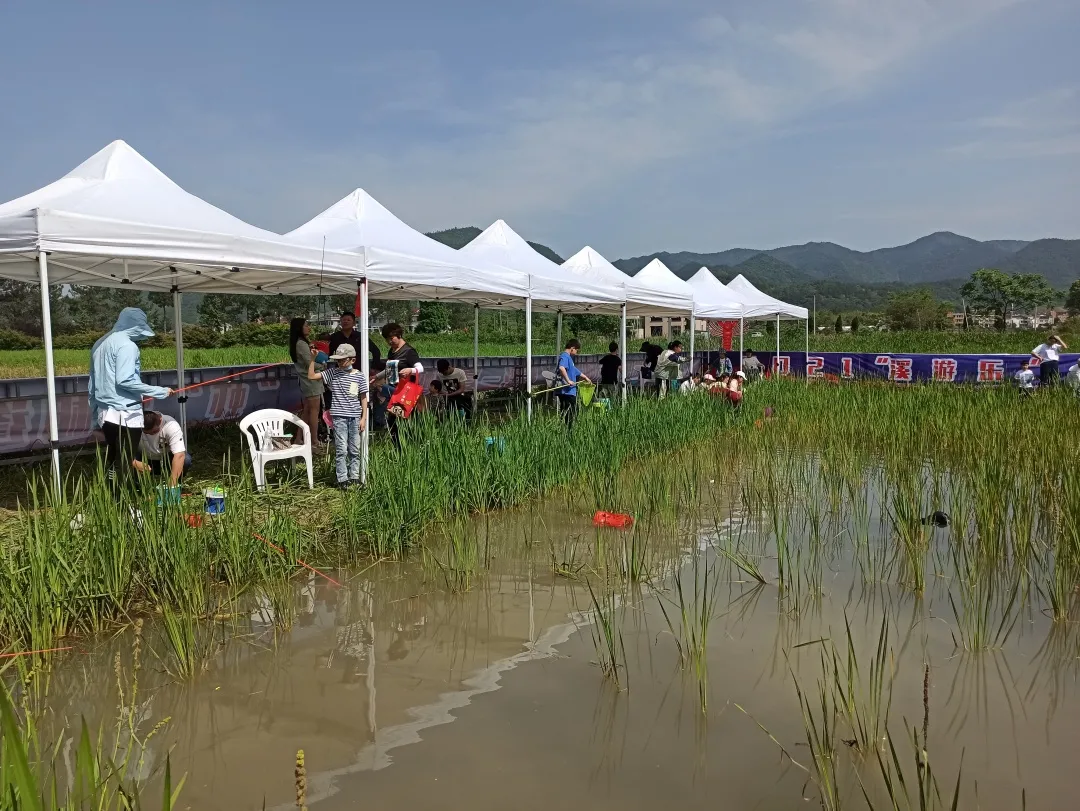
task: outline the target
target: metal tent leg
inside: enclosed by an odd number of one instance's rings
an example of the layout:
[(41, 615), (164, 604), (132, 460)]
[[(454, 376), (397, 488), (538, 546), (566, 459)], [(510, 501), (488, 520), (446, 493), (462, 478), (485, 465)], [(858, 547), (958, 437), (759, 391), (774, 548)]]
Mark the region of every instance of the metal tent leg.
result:
[(49, 440), (50, 446), (53, 488), (55, 497), (60, 498), (62, 493), (62, 486), (59, 453), (58, 420), (55, 373), (55, 363), (52, 334), (47, 254), (41, 251), (38, 256), (43, 341), (45, 350)]
[(621, 356), (622, 382), (621, 391), (623, 404), (625, 405), (628, 397), (627, 382), (627, 313), (626, 303), (621, 304), (621, 340), (620, 344)]
[[(361, 372), (364, 379), (370, 381), (370, 353), (367, 347), (367, 341), (370, 341), (368, 282), (366, 278), (358, 282), (358, 292), (361, 299), (360, 316), (360, 329), (363, 341), (363, 349), (361, 353)], [(370, 452), (370, 437), (372, 422), (374, 391), (369, 390), (368, 397), (368, 411), (364, 429), (361, 433), (361, 461), (360, 480), (362, 485), (366, 484), (369, 470)]]
[(532, 300), (531, 295), (526, 299), (525, 305), (526, 323), (526, 334), (525, 338), (526, 346), (526, 405), (527, 417), (531, 422), (533, 409), (532, 398)]
[[(174, 322), (174, 337), (176, 352), (176, 358), (177, 390), (183, 389), (185, 384), (185, 372), (183, 348), (182, 301), (182, 294), (174, 284), (172, 292), (173, 296)], [(181, 391), (178, 398), (181, 428), (186, 441), (187, 435), (186, 404), (188, 397)]]

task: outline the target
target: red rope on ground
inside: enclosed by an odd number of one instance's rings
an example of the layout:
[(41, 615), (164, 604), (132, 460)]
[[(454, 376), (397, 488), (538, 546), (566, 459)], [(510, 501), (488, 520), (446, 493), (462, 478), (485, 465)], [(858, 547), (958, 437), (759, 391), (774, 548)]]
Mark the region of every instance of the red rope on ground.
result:
[(17, 657), (21, 656), (66, 651), (72, 650), (71, 645), (66, 647), (60, 647), (56, 648), (31, 651), (5, 653), (0, 655), (0, 659)]
[[(336, 586), (341, 587), (341, 583), (332, 578), (309, 564), (298, 558), (296, 562), (305, 568), (317, 574)], [(284, 549), (276, 545), (257, 533), (252, 533), (253, 537), (263, 542), (268, 546), (286, 557), (286, 553)]]

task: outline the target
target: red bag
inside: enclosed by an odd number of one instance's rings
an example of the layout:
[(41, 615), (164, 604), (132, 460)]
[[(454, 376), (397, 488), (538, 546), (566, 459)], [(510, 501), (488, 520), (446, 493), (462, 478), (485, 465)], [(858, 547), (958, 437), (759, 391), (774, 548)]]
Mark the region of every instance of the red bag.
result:
[(403, 378), (398, 383), (388, 403), (388, 412), (398, 418), (409, 418), (423, 395), (423, 388), (419, 383)]
[(633, 526), (633, 519), (630, 515), (606, 512), (604, 511), (598, 511), (594, 514), (593, 521), (594, 525), (598, 527), (606, 527), (618, 529), (625, 529)]
[(330, 349), (328, 341), (317, 341), (319, 340), (311, 342), (311, 347), (317, 351), (320, 351), (328, 355), (330, 354)]

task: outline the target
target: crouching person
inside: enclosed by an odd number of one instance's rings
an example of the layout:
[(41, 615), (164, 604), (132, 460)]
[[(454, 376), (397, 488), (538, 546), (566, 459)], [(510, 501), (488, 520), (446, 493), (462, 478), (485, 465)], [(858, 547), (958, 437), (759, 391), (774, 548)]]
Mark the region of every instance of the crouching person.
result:
[(156, 411), (146, 410), (143, 414), (143, 429), (140, 441), (140, 459), (133, 461), (132, 465), (138, 471), (160, 477), (167, 472), (170, 487), (177, 485), (192, 463), (192, 455), (187, 450), (181, 426), (174, 418)]

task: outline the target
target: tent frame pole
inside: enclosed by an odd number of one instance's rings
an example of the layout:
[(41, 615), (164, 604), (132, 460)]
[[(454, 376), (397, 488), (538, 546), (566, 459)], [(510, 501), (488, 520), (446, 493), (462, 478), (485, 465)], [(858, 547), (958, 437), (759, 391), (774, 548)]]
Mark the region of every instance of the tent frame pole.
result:
[[(362, 336), (365, 340), (361, 354), (361, 372), (364, 379), (370, 381), (370, 352), (366, 342), (370, 342), (369, 313), (369, 296), (368, 281), (366, 277), (358, 281), (358, 293), (361, 299), (360, 314), (360, 330)], [(374, 390), (369, 384), (367, 411), (367, 417), (361, 436), (361, 463), (360, 478), (361, 486), (366, 485), (368, 476), (370, 457), (370, 436), (372, 427)]]
[(739, 334), (739, 347), (738, 370), (742, 370), (744, 354), (744, 344), (743, 340), (744, 332), (744, 314), (740, 314), (739, 325), (740, 323)]
[(43, 340), (46, 359), (46, 375), (49, 441), (51, 460), (52, 479), (54, 494), (59, 501), (62, 494), (58, 428), (58, 409), (56, 392), (55, 365), (51, 318), (51, 306), (49, 290), (48, 263), (46, 252), (42, 251), (38, 253), (38, 260)]
[(558, 356), (563, 350), (562, 338), (563, 332), (563, 313), (561, 309), (557, 311), (556, 331), (555, 342), (555, 355)]
[(627, 307), (625, 301), (621, 306), (621, 330), (620, 357), (622, 377), (621, 386), (622, 404), (626, 405), (628, 397), (627, 378)]
[(183, 392), (185, 384), (185, 373), (183, 339), (182, 308), (182, 294), (177, 285), (172, 285), (174, 320), (174, 340), (176, 352), (176, 387), (181, 393), (176, 397), (178, 402), (181, 428), (186, 442), (187, 432), (186, 405), (188, 398)]
[(809, 383), (809, 318), (805, 322), (805, 344), (804, 367), (804, 376), (808, 385)]
[(479, 325), (480, 307), (477, 302), (474, 307), (473, 344), (473, 396), (475, 405), (475, 399), (478, 395), (479, 359)]
[(527, 419), (531, 422), (533, 413), (532, 392), (532, 308), (531, 285), (531, 275), (530, 277), (530, 293), (525, 301), (526, 329), (525, 341), (526, 345), (526, 405)]
[(695, 349), (696, 315), (696, 307), (691, 311), (690, 324), (690, 332), (689, 349), (690, 359), (688, 376), (692, 378), (694, 373)]
[(780, 360), (780, 314), (777, 312), (776, 323), (776, 352), (774, 364), (774, 378), (779, 379), (781, 371), (779, 360)]

